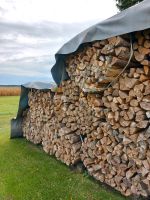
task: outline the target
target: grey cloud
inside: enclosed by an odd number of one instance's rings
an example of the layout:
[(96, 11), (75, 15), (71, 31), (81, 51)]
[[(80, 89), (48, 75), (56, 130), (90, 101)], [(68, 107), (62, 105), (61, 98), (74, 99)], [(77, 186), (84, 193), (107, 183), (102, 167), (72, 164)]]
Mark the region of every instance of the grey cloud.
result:
[(75, 23), (69, 24), (63, 24), (51, 22), (47, 22), (45, 21), (43, 22), (30, 24), (24, 23), (17, 22), (19, 23), (0, 22), (0, 34), (8, 33), (12, 32), (10, 33), (15, 36), (19, 34), (26, 36), (39, 37), (47, 38), (51, 38), (53, 39), (59, 37), (66, 37), (71, 36), (76, 34), (87, 27), (86, 23), (82, 24)]
[[(36, 57), (28, 57), (20, 59), (12, 59), (8, 60), (2, 64), (3, 67), (1, 68), (0, 66), (0, 76), (3, 74), (11, 75), (26, 76), (33, 77), (31, 76), (46, 77), (50, 77), (50, 66), (54, 63), (54, 59), (53, 56), (49, 55), (42, 55), (44, 56)], [(52, 79), (51, 80), (52, 82)]]
[(30, 24), (17, 22), (13, 23), (2, 21), (0, 23), (0, 80), (2, 75), (3, 74), (11, 76), (18, 76), (35, 77), (33, 76), (39, 77), (39, 81), (45, 77), (50, 77), (51, 81), (52, 79), (50, 72), (50, 69), (55, 62), (54, 55), (59, 48), (72, 37), (93, 23), (91, 22), (83, 24), (62, 24), (51, 22), (46, 21), (37, 23)]
[(2, 46), (2, 52), (5, 51), (9, 51), (15, 49), (16, 51), (22, 49), (37, 49), (35, 50), (39, 49), (44, 50), (45, 48), (48, 52), (48, 50), (52, 50), (54, 53), (54, 50), (57, 50), (66, 40), (63, 38), (55, 38), (55, 40), (43, 39), (43, 41), (40, 41), (41, 38), (36, 39), (36, 42), (35, 43), (27, 42), (23, 42), (21, 43), (17, 41), (17, 37), (14, 39), (0, 39), (0, 45), (1, 43), (0, 50)]
[(0, 12), (3, 12), (3, 8), (1, 6), (0, 8)]
[[(38, 49), (42, 49), (46, 51), (50, 51), (54, 53), (69, 39), (78, 32), (80, 32), (77, 30), (81, 29), (79, 25), (75, 24), (62, 24), (47, 22), (31, 24), (13, 23), (4, 22), (0, 22), (0, 44), (1, 44), (0, 48), (0, 52), (7, 51), (5, 52), (12, 50), (12, 54), (16, 53), (21, 50), (21, 51), (27, 49), (25, 50), (33, 49), (37, 50)], [(36, 40), (36, 42), (32, 44), (29, 40), (29, 42), (24, 42), (20, 43), (18, 40), (19, 36), (23, 36), (23, 37)]]
[(4, 73), (8, 75), (8, 74), (11, 75), (29, 76), (41, 76), (45, 77), (50, 76), (49, 69), (49, 64), (50, 64), (49, 60), (37, 61), (37, 60), (33, 58), (33, 59), (28, 60), (28, 64), (22, 60), (13, 61), (8, 61), (8, 62), (3, 64), (3, 68), (0, 70), (0, 74), (4, 74)]
[(6, 12), (7, 12), (5, 9), (0, 6), (0, 12), (2, 15)]
[[(27, 63), (31, 66), (26, 66), (28, 69), (28, 67), (32, 69), (35, 65), (35, 69), (37, 65), (38, 66), (42, 67), (45, 65), (49, 65), (50, 63), (54, 63), (54, 56), (52, 55), (41, 55), (43, 56), (30, 57), (20, 58), (16, 59), (18, 58), (11, 59), (11, 58), (7, 60), (7, 65), (10, 64), (15, 63), (16, 65), (20, 64), (18, 65), (22, 65), (22, 66), (27, 64)], [(42, 63), (42, 66), (41, 65)], [(50, 66), (49, 67), (50, 69)]]

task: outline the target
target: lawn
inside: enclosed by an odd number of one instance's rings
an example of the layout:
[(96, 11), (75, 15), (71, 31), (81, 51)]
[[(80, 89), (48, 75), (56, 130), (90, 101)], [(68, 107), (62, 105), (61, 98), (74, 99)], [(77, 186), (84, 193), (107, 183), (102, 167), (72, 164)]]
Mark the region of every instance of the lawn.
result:
[(10, 129), (10, 119), (16, 115), (18, 104), (19, 97), (0, 97), (0, 200), (125, 200), (126, 198), (122, 197), (119, 193), (115, 191), (111, 191), (104, 186), (101, 185), (89, 177), (88, 177), (86, 172), (82, 174), (72, 171), (66, 166), (52, 157), (51, 157), (43, 152), (40, 146), (36, 146), (28, 142), (24, 139), (15, 139), (11, 140), (9, 139)]

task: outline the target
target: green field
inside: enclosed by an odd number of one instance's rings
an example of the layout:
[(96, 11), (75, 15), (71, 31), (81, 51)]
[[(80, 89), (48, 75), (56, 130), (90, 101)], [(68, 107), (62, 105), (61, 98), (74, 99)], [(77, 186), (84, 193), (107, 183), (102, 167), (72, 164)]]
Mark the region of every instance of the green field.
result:
[(49, 156), (43, 152), (40, 146), (36, 146), (28, 142), (24, 139), (15, 139), (11, 140), (9, 139), (10, 129), (10, 119), (16, 115), (18, 104), (19, 97), (0, 97), (0, 200), (121, 200), (126, 199), (118, 193), (114, 191), (111, 191), (105, 187), (99, 184), (91, 178), (87, 176), (87, 173), (80, 174), (72, 171), (66, 166), (54, 158)]

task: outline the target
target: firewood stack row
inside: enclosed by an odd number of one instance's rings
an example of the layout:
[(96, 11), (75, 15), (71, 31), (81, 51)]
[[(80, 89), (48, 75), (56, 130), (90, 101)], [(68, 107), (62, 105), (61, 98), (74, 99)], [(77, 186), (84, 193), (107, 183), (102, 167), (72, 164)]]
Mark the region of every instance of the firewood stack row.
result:
[[(126, 196), (135, 195), (150, 196), (150, 31), (146, 30), (122, 36), (118, 36), (105, 40), (83, 45), (78, 51), (67, 56), (66, 61), (66, 67), (70, 80), (63, 81), (51, 101), (47, 102), (42, 100), (43, 94), (39, 92), (40, 95), (29, 93), (29, 104), (30, 108), (26, 111), (23, 124), (24, 136), (35, 143), (42, 143), (44, 151), (55, 157), (68, 165), (74, 164), (82, 160), (90, 175), (116, 189)], [(50, 103), (45, 110), (45, 102)]]
[(101, 94), (93, 94), (81, 92), (80, 95), (79, 100), (79, 104), (78, 111), (76, 116), (78, 131), (75, 133), (85, 136), (89, 134), (93, 131), (99, 128), (100, 122), (105, 119), (103, 103), (101, 98), (102, 98)]
[(66, 62), (66, 68), (70, 78), (84, 91), (87, 92), (91, 92), (100, 91), (105, 88), (108, 84), (109, 83), (114, 80), (114, 77), (117, 77), (122, 71), (124, 67), (128, 64), (128, 68), (131, 67), (137, 67), (141, 64), (132, 56), (132, 57), (129, 64), (128, 63), (129, 60), (131, 55), (131, 43), (130, 38), (131, 37), (127, 36), (122, 37), (118, 36), (102, 41), (98, 41), (86, 46), (82, 49), (76, 53), (69, 55)]
[(79, 87), (75, 85), (75, 83), (69, 80), (68, 81), (64, 81), (61, 86), (62, 90), (62, 94), (55, 94), (53, 102), (54, 104), (54, 112), (56, 121), (55, 122), (55, 128), (54, 133), (57, 134), (57, 138), (54, 142), (55, 155), (57, 159), (58, 159), (67, 164), (67, 165), (71, 165), (75, 164), (81, 160), (80, 158), (81, 150), (81, 141), (80, 136), (76, 134), (77, 129), (78, 131), (77, 125), (76, 118), (78, 110), (79, 92)]
[(80, 136), (76, 134), (77, 129), (77, 122), (76, 122), (78, 110), (79, 94), (79, 87), (75, 87), (74, 83), (70, 81), (66, 81), (62, 83), (61, 89), (60, 87), (58, 92), (56, 92), (55, 95), (51, 95), (51, 92), (45, 92), (38, 90), (34, 90), (29, 92), (29, 108), (24, 112), (23, 129), (24, 136), (30, 141), (36, 144), (42, 144), (44, 151), (51, 155), (55, 155), (57, 159), (58, 159), (67, 164), (67, 165), (71, 165), (75, 164), (80, 161), (81, 147), (81, 140)]
[[(86, 136), (82, 145), (82, 160), (91, 175), (102, 182), (106, 183), (120, 191), (123, 194), (127, 196), (134, 195), (150, 196), (150, 159), (149, 155), (150, 150), (149, 146), (150, 132), (150, 99), (150, 61), (150, 30), (141, 32), (138, 32), (132, 35), (132, 39), (133, 45), (129, 44), (129, 40), (127, 36), (123, 37), (118, 36), (107, 40), (94, 43), (87, 47), (83, 47), (83, 50), (69, 56), (66, 64), (68, 73), (72, 81), (75, 81), (78, 86), (85, 92), (98, 92), (99, 90), (102, 97), (103, 111), (106, 117), (99, 119), (98, 129), (92, 130), (92, 128)], [(105, 58), (101, 66), (101, 58)], [(83, 97), (88, 95), (84, 93)], [(90, 110), (90, 106), (86, 107)], [(89, 54), (89, 51), (94, 53)], [(122, 41), (119, 43), (115, 41)], [(131, 58), (132, 52), (133, 50), (133, 55)], [(109, 70), (111, 70), (109, 77)], [(107, 87), (110, 82), (109, 88)], [(98, 73), (98, 79), (96, 76)], [(113, 73), (115, 70), (116, 74)]]
[(102, 122), (98, 133), (93, 132), (89, 135), (88, 135), (83, 144), (83, 152), (82, 159), (90, 174), (102, 182), (104, 182), (120, 191), (123, 194), (127, 196), (133, 194), (147, 196), (150, 194), (150, 130), (150, 80), (141, 80), (141, 76), (146, 76), (144, 68), (131, 68), (129, 73), (124, 73), (114, 85), (106, 90), (104, 92), (102, 99), (105, 109), (106, 122)]
[(37, 144), (41, 143), (42, 139), (42, 132), (44, 123), (45, 123), (51, 119), (51, 106), (53, 106), (52, 103), (53, 94), (49, 91), (42, 91), (34, 89), (30, 91), (28, 95), (29, 100), (28, 103), (29, 107), (24, 113), (24, 118), (22, 126), (24, 138), (25, 136), (27, 139), (28, 140), (36, 144)]
[(147, 29), (147, 30), (139, 32), (138, 31), (135, 35), (135, 41), (133, 46), (134, 52), (134, 56), (137, 61), (141, 63), (141, 65), (146, 66), (150, 66), (150, 55), (149, 57), (150, 53), (150, 29)]
[(74, 83), (70, 82), (71, 81), (67, 81), (62, 83), (62, 94), (55, 94), (54, 99), (54, 110), (55, 116), (56, 122), (55, 120), (55, 125), (53, 124), (55, 127), (54, 133), (57, 134), (56, 141), (55, 139), (54, 144), (55, 154), (56, 158), (60, 160), (68, 165), (72, 165), (77, 163), (80, 159), (81, 149), (81, 141), (80, 136), (76, 134), (77, 128), (77, 124), (76, 120), (78, 104), (79, 94), (79, 88), (75, 87)]

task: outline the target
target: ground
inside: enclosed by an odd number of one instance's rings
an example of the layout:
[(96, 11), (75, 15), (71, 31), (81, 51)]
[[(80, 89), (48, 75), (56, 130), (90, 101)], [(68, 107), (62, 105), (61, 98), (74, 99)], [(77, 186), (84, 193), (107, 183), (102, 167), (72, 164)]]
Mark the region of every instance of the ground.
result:
[(9, 139), (10, 131), (10, 119), (15, 116), (17, 111), (18, 105), (19, 97), (0, 97), (0, 200), (124, 200), (125, 198), (121, 196), (118, 192), (112, 191), (104, 186), (98, 183), (88, 176), (86, 172), (82, 173), (82, 174), (72, 171), (66, 166), (59, 161), (43, 152), (42, 147), (34, 145), (24, 139), (15, 139), (11, 140)]

